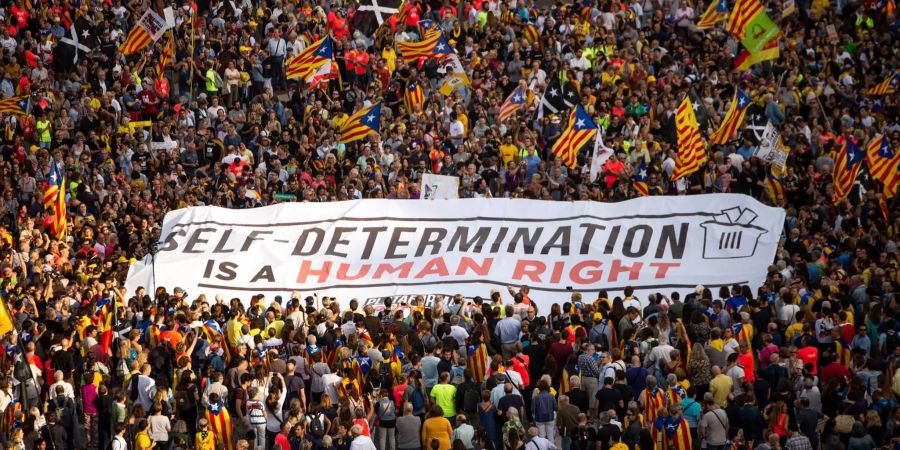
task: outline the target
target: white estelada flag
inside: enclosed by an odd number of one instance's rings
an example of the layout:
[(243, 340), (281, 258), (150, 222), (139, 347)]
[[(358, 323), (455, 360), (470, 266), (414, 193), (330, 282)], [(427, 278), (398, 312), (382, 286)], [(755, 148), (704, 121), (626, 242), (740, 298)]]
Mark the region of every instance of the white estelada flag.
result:
[(605, 163), (613, 153), (614, 151), (603, 143), (602, 135), (605, 130), (601, 129), (596, 136), (591, 162), (590, 171), (590, 181), (593, 183), (596, 179)]

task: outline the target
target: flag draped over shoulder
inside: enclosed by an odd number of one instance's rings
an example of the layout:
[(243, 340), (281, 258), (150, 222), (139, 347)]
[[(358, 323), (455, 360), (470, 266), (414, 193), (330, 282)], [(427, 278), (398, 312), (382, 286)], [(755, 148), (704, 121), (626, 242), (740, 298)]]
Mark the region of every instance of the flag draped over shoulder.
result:
[(579, 150), (591, 139), (597, 134), (598, 128), (596, 124), (579, 103), (570, 113), (569, 120), (566, 128), (552, 147), (553, 154), (563, 162), (567, 167), (574, 168), (577, 166), (577, 155)]
[(889, 140), (883, 135), (879, 134), (868, 143), (866, 157), (870, 175), (884, 185), (884, 193), (888, 198), (892, 198), (897, 192), (897, 188), (900, 183), (900, 153), (894, 153), (890, 147)]
[(717, 131), (708, 137), (710, 145), (722, 145), (729, 141), (735, 134), (743, 122), (747, 110), (751, 103), (751, 99), (740, 89), (736, 89), (734, 96), (728, 110)]
[(124, 42), (120, 45), (119, 49), (125, 56), (138, 52), (153, 42), (157, 41), (164, 33), (168, 27), (167, 22), (154, 11), (152, 9), (148, 9), (131, 30), (127, 36)]
[(66, 214), (65, 185), (65, 180), (54, 157), (51, 160), (50, 169), (45, 187), (43, 201), (44, 207), (54, 210), (54, 219), (51, 225), (52, 234), (58, 238), (65, 237), (67, 222)]
[(481, 383), (486, 377), (488, 358), (487, 350), (485, 344), (476, 345), (472, 345), (468, 346), (467, 351), (468, 356), (467, 361), (472, 373), (473, 379), (476, 383)]
[(298, 54), (292, 57), (285, 62), (285, 76), (289, 79), (303, 79), (309, 82), (313, 76), (317, 74), (322, 67), (327, 65), (330, 69), (330, 64), (333, 58), (333, 41), (330, 36), (326, 36), (307, 47)]
[(775, 173), (776, 168), (774, 165), (769, 168), (766, 181), (766, 188), (773, 204), (780, 204), (784, 202), (786, 191), (783, 182), (783, 178)]
[(692, 447), (692, 441), (690, 429), (686, 420), (682, 417), (675, 417), (667, 416), (655, 419), (652, 423), (652, 436), (657, 450), (690, 450)]
[(851, 138), (845, 138), (841, 144), (834, 159), (835, 163), (833, 176), (834, 188), (834, 193), (833, 202), (836, 204), (844, 200), (849, 194), (857, 178), (859, 166), (864, 157), (863, 153), (855, 141)]
[(425, 96), (424, 91), (418, 83), (414, 82), (410, 82), (404, 92), (403, 101), (406, 109), (408, 113), (413, 113), (418, 112), (424, 109), (425, 101)]
[(707, 160), (704, 143), (701, 137), (693, 105), (689, 97), (685, 98), (675, 113), (678, 147), (675, 168), (670, 179), (676, 180), (697, 171)]
[(644, 410), (644, 417), (652, 423), (658, 417), (661, 410), (666, 407), (665, 398), (665, 392), (661, 389), (657, 387), (651, 391), (647, 389), (641, 392), (642, 402)]
[(851, 361), (851, 353), (850, 344), (842, 337), (835, 340), (836, 360), (842, 365), (849, 368)]
[(217, 448), (223, 448), (226, 450), (234, 450), (233, 430), (229, 411), (220, 403), (209, 405), (206, 412), (206, 418), (209, 422), (210, 429), (214, 436)]
[(343, 125), (341, 129), (341, 143), (348, 143), (362, 139), (371, 134), (376, 134), (379, 132), (381, 119), (382, 103), (379, 102), (367, 107), (361, 109), (349, 117)]
[(712, 0), (708, 7), (699, 19), (696, 25), (697, 29), (706, 29), (711, 28), (728, 17), (728, 8), (725, 0)]

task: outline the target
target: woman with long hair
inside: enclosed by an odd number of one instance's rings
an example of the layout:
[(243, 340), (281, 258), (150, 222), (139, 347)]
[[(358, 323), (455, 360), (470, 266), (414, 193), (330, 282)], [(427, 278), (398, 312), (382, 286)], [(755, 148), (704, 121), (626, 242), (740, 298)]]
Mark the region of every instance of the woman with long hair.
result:
[(788, 423), (789, 419), (786, 404), (783, 400), (779, 400), (774, 403), (767, 406), (764, 411), (764, 417), (768, 423), (768, 428), (770, 432), (778, 435), (782, 445), (786, 442), (788, 435)]
[(703, 346), (699, 343), (695, 343), (691, 350), (689, 359), (686, 367), (686, 371), (690, 381), (691, 386), (696, 390), (696, 399), (702, 399), (705, 393), (709, 391), (709, 385), (712, 378), (711, 371), (711, 364)]

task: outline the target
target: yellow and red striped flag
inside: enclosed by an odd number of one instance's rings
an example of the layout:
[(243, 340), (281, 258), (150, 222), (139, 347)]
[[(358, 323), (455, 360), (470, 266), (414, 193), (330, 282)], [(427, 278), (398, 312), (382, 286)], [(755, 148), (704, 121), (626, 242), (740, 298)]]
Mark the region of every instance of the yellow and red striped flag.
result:
[(833, 176), (834, 192), (833, 203), (837, 204), (844, 200), (849, 194), (856, 180), (859, 170), (859, 166), (864, 158), (863, 152), (853, 138), (839, 138), (839, 147), (834, 158), (835, 164)]
[[(632, 180), (632, 187), (642, 196), (649, 196), (649, 187), (647, 183), (648, 177), (648, 171), (646, 161), (642, 158), (639, 166), (635, 170)], [(616, 329), (611, 326), (612, 331)], [(609, 344), (614, 347), (613, 343)]]
[(772, 39), (764, 45), (762, 49), (755, 54), (751, 54), (747, 49), (743, 49), (733, 62), (736, 71), (747, 71), (754, 65), (765, 61), (777, 59), (780, 57), (780, 51), (777, 39)]
[(308, 81), (317, 73), (320, 67), (331, 62), (333, 58), (333, 41), (330, 36), (326, 36), (307, 47), (302, 51), (288, 60), (285, 64), (286, 69), (285, 74), (287, 79), (295, 79), (299, 78)]
[(170, 32), (169, 34), (169, 38), (163, 48), (157, 63), (156, 72), (158, 78), (162, 78), (166, 67), (174, 62), (175, 48), (175, 42), (174, 33)]
[(427, 33), (422, 41), (414, 42), (397, 42), (397, 48), (401, 54), (403, 61), (410, 64), (423, 57), (438, 57), (451, 54), (453, 53), (453, 49), (447, 42), (440, 31), (431, 31)]
[(834, 341), (835, 345), (836, 355), (836, 361), (840, 364), (848, 368), (850, 367), (851, 359), (851, 352), (850, 345), (842, 336)]
[(743, 122), (746, 112), (751, 104), (751, 98), (739, 89), (736, 89), (734, 96), (725, 117), (722, 121), (717, 131), (708, 138), (711, 145), (722, 145), (729, 141), (736, 132)]
[(895, 70), (893, 74), (875, 86), (866, 91), (866, 95), (887, 95), (895, 93), (898, 85), (900, 82), (900, 70)]
[(678, 146), (675, 168), (670, 179), (676, 180), (697, 171), (707, 160), (704, 143), (700, 135), (699, 127), (690, 97), (686, 96), (676, 112), (676, 126)]
[(655, 445), (655, 450), (688, 450), (692, 449), (692, 440), (689, 425), (683, 416), (674, 417), (672, 416), (658, 417), (652, 424), (652, 435)]
[(773, 204), (778, 205), (783, 205), (785, 198), (785, 188), (781, 177), (777, 176), (774, 172), (777, 166), (771, 165), (767, 175), (766, 187)]
[(234, 444), (232, 424), (229, 412), (220, 401), (219, 403), (209, 405), (205, 414), (216, 443), (216, 448), (223, 448), (226, 450), (234, 450)]
[(126, 56), (140, 51), (148, 45), (162, 37), (168, 27), (167, 22), (154, 11), (149, 8), (141, 18), (130, 31), (124, 42), (120, 45), (119, 50)]
[(579, 103), (575, 108), (571, 111), (566, 129), (554, 144), (552, 148), (553, 154), (567, 166), (574, 169), (577, 165), (577, 155), (579, 150), (591, 139), (596, 135), (598, 128), (595, 122), (594, 122)]
[(29, 96), (18, 96), (16, 97), (11, 97), (0, 100), (0, 113), (4, 114), (23, 115), (28, 114), (28, 110)]
[(666, 407), (665, 392), (657, 386), (652, 391), (645, 389), (641, 392), (642, 402), (644, 410), (643, 414), (647, 421), (653, 423), (659, 415), (660, 411)]
[(498, 123), (502, 123), (507, 119), (515, 114), (526, 102), (526, 96), (521, 86), (517, 86), (515, 90), (509, 95), (501, 106)]
[(480, 383), (485, 380), (488, 364), (488, 356), (486, 347), (483, 343), (478, 345), (471, 345), (467, 347), (468, 359), (468, 364), (475, 382)]
[(424, 109), (425, 99), (424, 91), (418, 83), (414, 82), (410, 82), (404, 92), (403, 101), (408, 114), (420, 112)]
[(362, 139), (371, 134), (379, 132), (381, 119), (382, 103), (380, 102), (361, 109), (348, 118), (341, 128), (341, 143), (345, 144)]
[(900, 153), (894, 153), (890, 147), (889, 140), (884, 136), (879, 134), (868, 143), (866, 157), (870, 175), (884, 185), (883, 193), (890, 199), (894, 196), (900, 183)]
[(747, 26), (758, 14), (764, 12), (764, 8), (760, 0), (737, 0), (727, 23), (726, 30), (740, 40), (744, 39)]
[(65, 179), (58, 166), (54, 156), (51, 160), (51, 167), (45, 187), (43, 201), (44, 207), (54, 210), (54, 219), (51, 225), (52, 235), (59, 239), (65, 238), (67, 225)]
[(699, 19), (696, 25), (697, 29), (706, 29), (711, 28), (728, 17), (728, 12), (727, 5), (725, 0), (713, 0)]

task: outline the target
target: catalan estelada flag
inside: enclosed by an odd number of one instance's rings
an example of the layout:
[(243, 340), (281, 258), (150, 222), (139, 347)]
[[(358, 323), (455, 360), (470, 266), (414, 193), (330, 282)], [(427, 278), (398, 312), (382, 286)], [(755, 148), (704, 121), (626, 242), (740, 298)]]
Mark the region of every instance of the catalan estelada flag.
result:
[(646, 419), (652, 423), (656, 420), (659, 415), (659, 412), (666, 407), (665, 398), (665, 392), (657, 386), (652, 391), (647, 389), (643, 390), (640, 394), (641, 402), (643, 406), (644, 410), (643, 414)]
[(743, 122), (747, 110), (752, 102), (749, 96), (739, 89), (736, 89), (733, 99), (726, 114), (717, 131), (709, 137), (709, 143), (715, 145), (722, 145), (729, 141), (735, 134)]
[(28, 108), (29, 96), (18, 96), (16, 97), (12, 97), (0, 100), (0, 114), (4, 114), (23, 115), (28, 114)]
[(728, 10), (726, 0), (712, 0), (712, 1), (698, 21), (696, 25), (697, 29), (706, 29), (711, 28), (728, 17)]
[(341, 128), (341, 143), (345, 144), (365, 138), (369, 134), (376, 134), (379, 132), (381, 119), (382, 103), (380, 102), (361, 109), (348, 118)]
[(209, 422), (210, 429), (215, 439), (217, 448), (223, 448), (226, 450), (234, 450), (234, 444), (232, 424), (229, 412), (224, 406), (222, 402), (208, 405), (206, 413), (206, 418)]
[(579, 375), (578, 371), (577, 366), (567, 366), (563, 368), (560, 384), (559, 395), (567, 395), (571, 389), (571, 385), (570, 378), (575, 375)]
[(579, 150), (597, 134), (598, 128), (596, 124), (590, 117), (583, 108), (581, 104), (577, 104), (570, 113), (566, 129), (553, 145), (552, 150), (553, 154), (563, 162), (567, 166), (574, 169), (577, 165), (577, 155)]
[(486, 347), (483, 343), (481, 344), (468, 346), (467, 350), (468, 358), (468, 364), (475, 382), (480, 383), (486, 378), (486, 372), (488, 360), (488, 356)]
[(773, 173), (775, 168), (773, 164), (770, 168), (767, 174), (766, 184), (766, 188), (773, 204), (780, 205), (784, 203), (785, 197), (785, 189), (782, 178)]
[(303, 79), (307, 81), (317, 73), (320, 67), (331, 62), (333, 58), (333, 41), (330, 36), (326, 36), (307, 47), (302, 51), (285, 62), (285, 76), (289, 79)]
[(863, 152), (852, 137), (839, 139), (839, 147), (834, 158), (835, 164), (833, 176), (834, 190), (833, 202), (836, 204), (844, 200), (849, 194), (856, 180), (859, 170), (860, 164), (864, 158)]
[(529, 23), (524, 26), (523, 32), (523, 36), (529, 43), (533, 44), (537, 44), (541, 49), (542, 43), (540, 38), (541, 34), (537, 27), (533, 23)]
[(707, 160), (704, 143), (701, 137), (693, 105), (689, 97), (687, 95), (676, 111), (676, 126), (678, 146), (676, 160), (676, 165), (671, 177), (673, 181), (697, 171)]
[(119, 47), (119, 51), (126, 56), (137, 52), (159, 39), (168, 27), (167, 22), (154, 11), (149, 8), (130, 31), (125, 40)]
[(424, 91), (418, 83), (414, 82), (410, 82), (404, 92), (403, 101), (407, 112), (411, 114), (422, 111), (425, 103), (425, 98)]
[(402, 59), (408, 64), (415, 62), (420, 58), (437, 57), (452, 54), (453, 50), (441, 33), (441, 31), (433, 31), (426, 33), (423, 41), (413, 42), (397, 42), (397, 48), (401, 54)]
[(517, 86), (511, 94), (509, 95), (501, 106), (498, 123), (502, 123), (507, 119), (515, 114), (526, 102), (526, 96), (521, 86)]
[(632, 178), (632, 185), (636, 192), (638, 192), (642, 196), (649, 196), (649, 190), (647, 182), (648, 176), (647, 178), (648, 173), (645, 159), (641, 159), (641, 164), (635, 169), (634, 174)]
[(893, 94), (900, 83), (900, 70), (895, 70), (892, 75), (887, 78), (875, 86), (866, 91), (866, 95), (886, 95)]
[(65, 180), (54, 157), (52, 157), (49, 174), (45, 185), (43, 201), (44, 207), (53, 210), (54, 215), (54, 219), (51, 225), (52, 235), (61, 240), (65, 236), (67, 225), (66, 197), (65, 186)]
[(692, 447), (692, 440), (689, 425), (683, 416), (674, 417), (670, 416), (658, 417), (652, 424), (652, 436), (654, 440), (656, 450), (690, 450)]
[(207, 337), (207, 341), (211, 344), (218, 342), (218, 345), (223, 349), (225, 362), (228, 364), (231, 358), (231, 352), (225, 335), (219, 323), (214, 320), (208, 320), (203, 325), (203, 329)]
[(866, 155), (867, 163), (871, 177), (881, 182), (884, 186), (884, 193), (888, 198), (892, 198), (896, 194), (898, 186), (900, 183), (900, 153), (894, 153), (891, 148), (889, 140), (883, 135), (879, 134), (868, 143)]
[(157, 77), (162, 78), (166, 67), (174, 62), (175, 48), (175, 42), (174, 33), (170, 31), (169, 37), (160, 55), (156, 68)]

